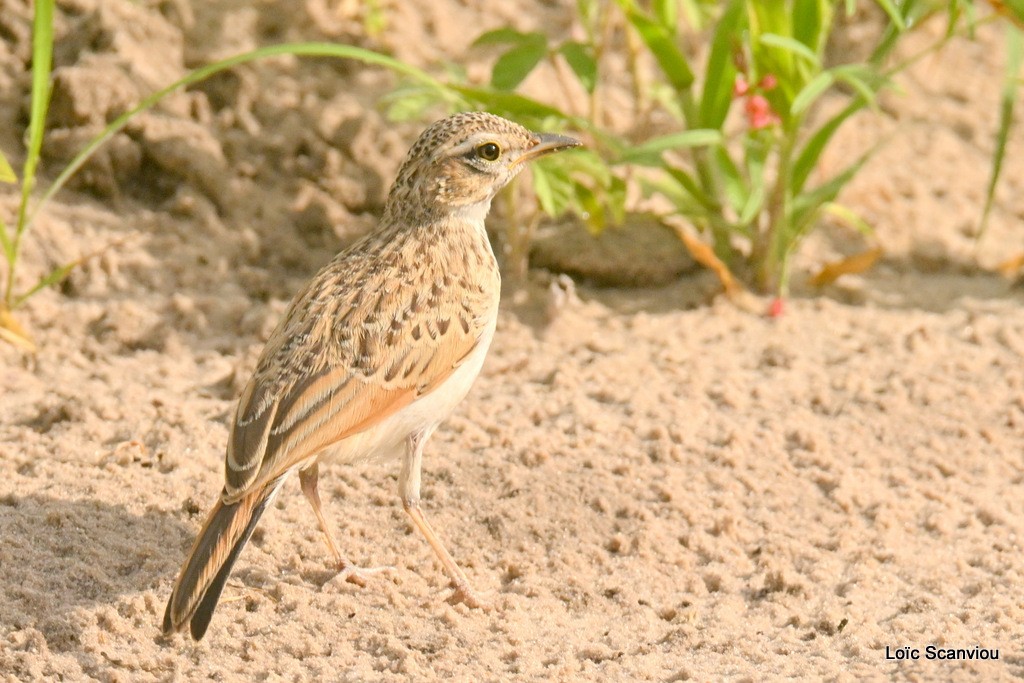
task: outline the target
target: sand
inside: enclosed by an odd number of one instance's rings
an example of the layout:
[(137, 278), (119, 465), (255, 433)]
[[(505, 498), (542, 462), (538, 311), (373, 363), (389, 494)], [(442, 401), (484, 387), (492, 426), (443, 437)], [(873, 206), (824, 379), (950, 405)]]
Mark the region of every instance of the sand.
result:
[[(782, 317), (771, 319), (729, 304), (706, 273), (687, 274), (659, 287), (604, 289), (580, 282), (555, 298), (551, 274), (535, 271), (505, 298), (493, 349), (470, 397), (432, 439), (424, 464), (424, 509), (477, 589), (493, 600), (490, 612), (449, 605), (442, 568), (401, 511), (395, 461), (325, 470), (320, 488), (346, 553), (360, 564), (396, 567), (363, 589), (335, 580), (320, 534), (295, 481), (288, 484), (241, 557), (204, 641), (161, 637), (158, 626), (176, 572), (221, 484), (227, 416), (269, 332), (297, 287), (352, 237), (372, 227), (398, 161), (423, 123), (391, 125), (376, 104), (395, 82), (381, 71), (324, 60), (274, 59), (216, 78), (139, 119), (41, 215), (26, 247), (23, 283), (66, 260), (101, 250), (57, 289), (39, 294), (20, 314), (40, 348), (34, 357), (0, 344), (0, 680), (676, 681), (691, 680), (1006, 680), (1024, 676), (1024, 459), (1024, 298), (1018, 285), (993, 273), (995, 264), (1024, 248), (1024, 139), (1017, 125), (988, 233), (976, 234), (992, 150), (1004, 58), (1002, 30), (991, 25), (913, 67), (876, 115), (854, 120), (822, 163), (835, 168), (874, 140), (886, 143), (841, 198), (874, 225), (885, 256), (875, 268), (817, 292), (803, 283), (825, 260), (866, 246), (846, 229), (828, 226), (805, 245)], [(386, 3), (388, 27), (367, 38), (355, 3), (163, 3), (79, 0), (61, 5), (58, 82), (44, 177), (53, 177), (70, 150), (120, 107), (200, 63), (270, 41), (328, 39), (381, 48), (425, 67), (445, 57), (483, 75), (493, 54), (467, 48), (474, 34), (504, 24), (558, 31), (568, 25), (567, 9), (550, 3)], [(0, 150), (19, 161), (27, 86), (29, 11), (21, 0), (0, 1)], [(998, 650), (999, 661), (928, 661), (929, 647)], [(17, 198), (0, 187), (0, 214), (10, 220)], [(921, 651), (919, 660), (892, 659), (907, 646)]]

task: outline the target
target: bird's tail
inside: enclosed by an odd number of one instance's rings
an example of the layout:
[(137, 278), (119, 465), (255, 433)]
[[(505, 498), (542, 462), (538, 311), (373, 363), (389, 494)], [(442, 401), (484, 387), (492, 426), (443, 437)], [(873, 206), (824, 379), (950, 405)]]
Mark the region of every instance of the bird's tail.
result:
[(175, 584), (167, 605), (163, 621), (163, 633), (168, 634), (184, 630), (187, 625), (193, 638), (198, 641), (205, 633), (228, 576), (242, 549), (251, 536), (260, 518), (285, 480), (284, 475), (229, 505), (219, 499), (201, 529)]

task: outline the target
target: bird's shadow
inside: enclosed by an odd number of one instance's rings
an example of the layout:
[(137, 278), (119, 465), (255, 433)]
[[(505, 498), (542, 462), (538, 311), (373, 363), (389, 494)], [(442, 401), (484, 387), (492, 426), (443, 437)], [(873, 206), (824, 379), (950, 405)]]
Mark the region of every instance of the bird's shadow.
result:
[(74, 613), (76, 608), (105, 604), (116, 605), (122, 597), (150, 590), (175, 571), (166, 548), (186, 544), (194, 531), (166, 513), (155, 511), (141, 515), (131, 513), (119, 506), (91, 499), (68, 500), (35, 494), (23, 496), (10, 494), (0, 497), (0, 627), (15, 630), (33, 628), (41, 631), (51, 651), (75, 650), (79, 643), (79, 628)]

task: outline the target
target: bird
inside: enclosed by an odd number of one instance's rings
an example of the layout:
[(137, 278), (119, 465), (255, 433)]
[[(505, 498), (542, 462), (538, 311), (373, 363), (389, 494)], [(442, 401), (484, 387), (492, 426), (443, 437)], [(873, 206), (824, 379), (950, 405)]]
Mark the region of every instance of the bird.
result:
[(319, 465), (349, 464), (373, 458), (400, 458), (399, 494), (404, 510), (436, 554), (454, 589), (448, 601), (478, 607), (483, 603), (426, 518), (420, 506), (421, 464), (427, 439), (465, 397), (479, 373), (495, 331), (501, 287), (499, 267), (485, 231), (485, 222), (493, 197), (533, 159), (581, 145), (575, 138), (553, 133), (535, 133), (514, 122), (486, 112), (467, 112), (446, 117), (428, 126), (410, 148), (391, 187), (377, 229), (339, 253), (297, 293), (268, 340), (232, 414), (225, 456), (225, 485), (202, 526), (174, 584), (162, 622), (165, 636), (187, 630), (196, 642), (204, 636), (230, 572), (261, 517), (291, 474), (296, 473), (342, 579), (362, 586), (370, 576), (390, 568), (359, 568), (340, 552), (318, 495)]

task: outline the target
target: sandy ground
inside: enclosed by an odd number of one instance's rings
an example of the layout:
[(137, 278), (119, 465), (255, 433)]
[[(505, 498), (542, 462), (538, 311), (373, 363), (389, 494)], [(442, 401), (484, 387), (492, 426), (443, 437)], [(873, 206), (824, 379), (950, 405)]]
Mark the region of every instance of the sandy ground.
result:
[[(854, 121), (824, 163), (837, 165), (877, 139), (888, 142), (842, 198), (874, 224), (887, 256), (875, 269), (817, 293), (799, 287), (804, 272), (863, 245), (838, 227), (817, 234), (800, 259), (796, 293), (779, 319), (760, 318), (713, 297), (714, 282), (701, 273), (656, 289), (596, 289), (583, 285), (553, 309), (544, 272), (506, 300), (493, 350), (470, 397), (430, 443), (425, 467), (424, 508), (477, 588), (492, 595), (493, 611), (448, 606), (441, 567), (405, 518), (396, 494), (396, 462), (327, 470), (320, 486), (348, 555), (363, 565), (394, 565), (397, 571), (361, 589), (333, 580), (321, 538), (297, 485), (289, 484), (241, 557), (205, 641), (164, 639), (157, 628), (172, 581), (221, 482), (226, 415), (290, 294), (346, 240), (372, 226), (395, 166), (420, 125), (389, 125), (374, 104), (393, 82), (385, 73), (331, 62), (282, 59), (244, 68), (173, 99), (132, 125), (40, 218), (26, 251), (25, 283), (55, 264), (103, 248), (60, 289), (37, 296), (23, 314), (40, 348), (34, 358), (0, 345), (0, 678), (7, 680), (552, 680), (1005, 680), (1024, 676), (1024, 460), (1024, 315), (1021, 289), (991, 273), (993, 264), (1024, 248), (1024, 141), (1018, 125), (989, 234), (975, 239), (996, 122), (1003, 55), (1001, 31), (986, 27), (975, 42), (958, 41), (902, 78), (903, 92), (885, 98), (882, 115)], [(557, 31), (568, 24), (566, 9), (549, 3), (406, 3), (389, 9), (389, 29), (371, 41), (340, 3), (157, 3), (63, 2), (48, 173), (111, 112), (197, 63), (270, 41), (325, 38), (383, 48), (424, 66), (446, 56), (485, 74), (488, 55), (466, 50), (472, 35), (507, 22)], [(18, 0), (0, 1), (0, 150), (18, 160), (26, 81), (28, 9)], [(999, 649), (999, 661), (947, 663), (922, 659), (925, 646)], [(885, 659), (904, 645), (922, 649), (919, 662)], [(8, 220), (16, 199), (5, 189), (0, 209)]]

